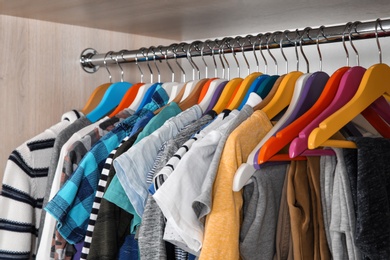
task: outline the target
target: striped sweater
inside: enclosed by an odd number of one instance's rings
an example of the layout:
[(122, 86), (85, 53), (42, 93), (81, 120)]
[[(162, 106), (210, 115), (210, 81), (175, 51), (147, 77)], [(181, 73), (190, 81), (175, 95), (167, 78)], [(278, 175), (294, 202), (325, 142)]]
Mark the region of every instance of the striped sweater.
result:
[(31, 259), (35, 258), (36, 250), (36, 239), (38, 234), (40, 218), (47, 179), (47, 175), (53, 147), (57, 135), (73, 121), (79, 117), (78, 113), (76, 111), (66, 113), (62, 121), (29, 140), (24, 143), (13, 151), (9, 157), (5, 169), (0, 197), (0, 259)]

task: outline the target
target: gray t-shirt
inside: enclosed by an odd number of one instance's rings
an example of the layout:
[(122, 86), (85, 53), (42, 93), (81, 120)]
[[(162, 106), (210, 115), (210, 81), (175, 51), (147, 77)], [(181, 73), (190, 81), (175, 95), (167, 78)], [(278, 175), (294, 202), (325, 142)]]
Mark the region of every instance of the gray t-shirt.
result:
[(253, 183), (244, 186), (243, 195), (244, 200), (243, 207), (243, 222), (240, 231), (240, 254), (243, 259), (257, 259), (261, 254), (261, 259), (273, 259), (275, 250), (275, 242), (277, 222), (280, 203), (287, 165), (266, 166), (260, 170), (256, 171), (251, 178)]

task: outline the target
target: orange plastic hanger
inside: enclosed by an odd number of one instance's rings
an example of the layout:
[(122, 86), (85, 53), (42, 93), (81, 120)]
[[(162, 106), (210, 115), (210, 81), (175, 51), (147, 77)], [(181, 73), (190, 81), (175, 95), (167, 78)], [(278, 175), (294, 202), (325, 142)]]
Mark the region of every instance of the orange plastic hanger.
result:
[(228, 105), (227, 109), (231, 110), (235, 109), (239, 107), (247, 92), (252, 83), (256, 78), (262, 74), (263, 73), (255, 72), (249, 75), (242, 81), (235, 94), (233, 98)]
[(297, 136), (301, 130), (305, 127), (327, 107), (332, 101), (336, 93), (341, 79), (344, 74), (350, 67), (342, 67), (335, 72), (328, 80), (321, 95), (315, 104), (307, 112), (284, 129), (279, 132), (268, 140), (261, 149), (258, 158), (258, 163), (261, 164), (267, 161), (271, 161), (273, 156), (277, 155), (277, 158), (273, 158), (275, 160), (291, 160), (290, 156), (286, 154), (281, 155), (277, 153)]
[(214, 97), (214, 95), (220, 93), (217, 88), (219, 87), (221, 83), (226, 82), (226, 80), (221, 79), (217, 78), (213, 78), (208, 81), (203, 88), (199, 98), (198, 101), (199, 106), (202, 108), (203, 113), (207, 113), (207, 109), (210, 105)]
[(277, 115), (285, 108), (289, 105), (294, 91), (295, 84), (298, 79), (303, 73), (299, 71), (294, 71), (285, 75), (280, 84), (274, 96), (270, 102), (262, 109), (267, 115), (268, 119), (273, 119)]
[(81, 111), (84, 115), (88, 114), (90, 112), (99, 104), (103, 97), (106, 91), (112, 83), (104, 83), (96, 88), (92, 93), (89, 98), (87, 102)]
[(121, 111), (129, 107), (135, 99), (140, 88), (140, 87), (144, 85), (144, 83), (136, 83), (129, 89), (128, 90), (117, 107), (115, 109), (109, 116), (111, 118), (118, 114)]

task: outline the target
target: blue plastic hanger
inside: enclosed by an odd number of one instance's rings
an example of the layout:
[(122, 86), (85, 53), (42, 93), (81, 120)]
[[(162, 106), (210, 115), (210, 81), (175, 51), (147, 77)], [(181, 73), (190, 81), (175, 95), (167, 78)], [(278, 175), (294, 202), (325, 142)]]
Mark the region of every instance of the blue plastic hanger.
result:
[(162, 85), (162, 83), (154, 83), (153, 85), (149, 87), (144, 95), (142, 100), (137, 110), (138, 111), (142, 109), (145, 105), (152, 101), (152, 97), (157, 87)]
[[(95, 122), (102, 118), (115, 108), (121, 101), (123, 97), (127, 91), (132, 85), (131, 83), (123, 81), (123, 70), (118, 61), (118, 54), (115, 59), (117, 64), (121, 70), (121, 81), (113, 84), (107, 89), (100, 103), (86, 116), (91, 122)], [(105, 59), (106, 58), (109, 53), (107, 53)]]

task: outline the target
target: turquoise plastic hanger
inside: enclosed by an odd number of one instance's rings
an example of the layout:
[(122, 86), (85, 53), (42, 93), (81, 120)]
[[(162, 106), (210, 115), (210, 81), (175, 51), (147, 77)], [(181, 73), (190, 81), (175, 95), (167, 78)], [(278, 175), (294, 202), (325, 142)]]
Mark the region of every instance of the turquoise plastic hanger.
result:
[(243, 108), (247, 101), (249, 97), (250, 93), (254, 92), (258, 89), (262, 82), (266, 80), (269, 76), (270, 75), (262, 74), (253, 81), (246, 94), (238, 109), (241, 110)]
[[(116, 56), (115, 60), (117, 64), (121, 70), (121, 81), (113, 84), (107, 89), (101, 101), (86, 117), (93, 123), (97, 121), (106, 115), (111, 111), (117, 106), (118, 106), (123, 97), (126, 93), (128, 89), (132, 86), (132, 84), (123, 80), (123, 75), (124, 73), (122, 68), (118, 62), (118, 56)], [(106, 58), (109, 53), (107, 53), (105, 58)]]

